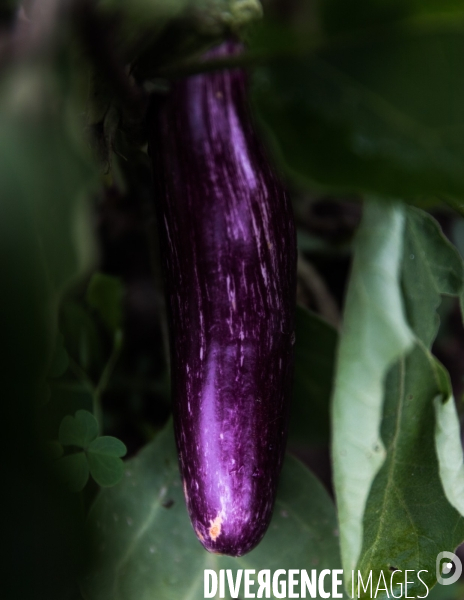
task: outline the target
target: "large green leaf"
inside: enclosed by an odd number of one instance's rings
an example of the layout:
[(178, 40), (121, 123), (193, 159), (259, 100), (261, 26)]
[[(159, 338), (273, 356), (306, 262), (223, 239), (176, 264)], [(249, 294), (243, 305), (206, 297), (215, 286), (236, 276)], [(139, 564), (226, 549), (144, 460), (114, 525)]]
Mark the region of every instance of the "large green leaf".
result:
[(382, 205), (373, 201), (365, 205), (363, 219), (355, 241), (355, 251), (344, 311), (344, 323), (339, 345), (333, 400), (333, 441), (334, 481), (339, 515), (342, 558), (345, 574), (355, 568), (361, 551), (362, 539), (362, 521), (366, 502), (373, 479), (384, 461), (385, 453), (380, 434), (384, 378), (392, 363), (410, 347), (412, 339), (403, 311), (399, 278), (404, 220), (403, 209), (397, 205)]
[(464, 596), (464, 587), (463, 582), (459, 581), (454, 584), (447, 586), (437, 586), (431, 590), (428, 596), (427, 595), (428, 600), (461, 600)]
[(329, 439), (330, 423), (329, 409), (330, 405), (337, 338), (337, 332), (333, 327), (316, 315), (298, 306), (296, 311), (295, 330), (296, 337), (295, 348), (295, 370), (293, 386), (293, 393), (289, 436), (292, 442), (309, 443), (327, 443)]
[[(356, 192), (365, 191), (409, 199), (438, 193), (462, 196), (464, 188), (464, 33), (459, 23), (448, 21), (408, 22), (382, 33), (369, 29), (365, 33), (342, 39), (330, 38), (319, 41), (309, 34), (300, 44), (300, 52), (293, 57), (276, 59), (256, 70), (253, 98), (255, 110), (284, 166), (301, 184), (311, 186), (318, 185), (330, 190)], [(280, 52), (277, 36), (261, 32), (256, 50), (271, 55)], [(284, 30), (278, 38), (292, 36)], [(275, 28), (274, 24), (263, 24), (263, 28)]]
[[(441, 303), (441, 295), (460, 296), (461, 302), (464, 294), (464, 268), (462, 259), (455, 247), (451, 245), (445, 237), (434, 219), (422, 212), (409, 209), (407, 245), (405, 249), (404, 268), (404, 280), (408, 317), (415, 332), (426, 345), (430, 346), (435, 338), (439, 319), (436, 314), (431, 314)], [(441, 480), (447, 499), (454, 508), (464, 515), (464, 500), (462, 494), (464, 487), (464, 473), (459, 419), (457, 414), (452, 391), (447, 376), (437, 364), (442, 381), (446, 382), (442, 393), (437, 395), (434, 400), (436, 421), (435, 440)], [(420, 260), (413, 265), (416, 257)]]
[(263, 540), (256, 549), (244, 557), (237, 559), (210, 554), (204, 550), (196, 538), (189, 521), (182, 492), (172, 428), (168, 427), (136, 457), (126, 463), (125, 478), (117, 487), (101, 492), (90, 512), (89, 525), (94, 536), (96, 559), (90, 570), (82, 580), (82, 591), (87, 600), (125, 599), (150, 600), (178, 600), (202, 597), (204, 569), (232, 569), (234, 573), (238, 569), (304, 569), (317, 568), (318, 572), (324, 568), (335, 569), (340, 567), (337, 540), (337, 527), (333, 505), (321, 485), (300, 462), (288, 456), (282, 474), (272, 522)]
[[(435, 568), (437, 555), (444, 550), (453, 551), (464, 538), (464, 521), (448, 501), (442, 487), (434, 441), (435, 420), (434, 415), (434, 399), (438, 396), (449, 397), (449, 385), (441, 367), (422, 344), (418, 343), (407, 357), (402, 359), (389, 374), (387, 380), (381, 434), (388, 453), (386, 461), (373, 483), (369, 496), (364, 517), (364, 542), (361, 559), (357, 565), (365, 580), (368, 572), (373, 571), (373, 580), (377, 581), (382, 570), (388, 581), (392, 568), (417, 571), (424, 569), (421, 577), (430, 588), (436, 583)], [(412, 576), (413, 584), (408, 587), (411, 594), (423, 595), (423, 586), (417, 578)], [(378, 598), (387, 597), (379, 594)]]
[[(436, 583), (435, 566), (438, 553), (445, 550), (452, 551), (464, 538), (464, 521), (453, 506), (463, 506), (456, 483), (462, 477), (462, 451), (459, 440), (459, 426), (455, 413), (451, 387), (447, 373), (431, 354), (429, 350), (437, 331), (437, 315), (435, 311), (441, 301), (441, 294), (459, 295), (463, 280), (463, 264), (456, 251), (443, 236), (436, 222), (423, 212), (411, 208), (406, 210), (407, 220), (405, 235), (402, 275), (407, 317), (416, 337), (414, 348), (393, 367), (386, 380), (381, 435), (387, 450), (387, 458), (372, 485), (364, 518), (364, 542), (362, 554), (358, 567), (364, 578), (373, 570), (375, 582), (383, 571), (386, 578), (390, 577), (392, 568), (419, 570), (427, 570), (421, 576), (430, 588)], [(439, 416), (437, 438), (438, 458), (434, 442), (435, 426), (434, 402)], [(416, 577), (414, 585), (409, 586), (410, 591), (421, 595), (424, 588)], [(446, 483), (451, 491), (446, 497), (443, 487)], [(440, 447), (443, 455), (439, 469)], [(446, 456), (451, 446), (454, 452)]]
[(417, 337), (429, 348), (436, 336), (439, 324), (439, 318), (436, 310), (441, 302), (441, 295), (459, 296), (463, 286), (463, 264), (458, 252), (445, 238), (437, 222), (432, 217), (421, 211), (409, 207), (407, 214), (407, 223), (404, 247), (403, 276), (404, 299), (408, 320)]
[(437, 396), (435, 399), (436, 427), (435, 438), (440, 471), (440, 476), (446, 496), (450, 504), (462, 515), (464, 515), (464, 476), (463, 455), (461, 439), (461, 431), (460, 424), (453, 397), (448, 396)]

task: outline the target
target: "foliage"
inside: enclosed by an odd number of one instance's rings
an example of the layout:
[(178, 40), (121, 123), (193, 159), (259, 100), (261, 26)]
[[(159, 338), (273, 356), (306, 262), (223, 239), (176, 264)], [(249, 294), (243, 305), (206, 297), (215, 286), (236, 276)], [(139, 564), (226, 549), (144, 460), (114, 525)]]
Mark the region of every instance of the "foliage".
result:
[[(376, 193), (415, 201), (435, 195), (448, 196), (450, 202), (459, 204), (464, 184), (462, 172), (463, 82), (461, 57), (463, 53), (462, 5), (458, 2), (439, 18), (423, 15), (423, 7), (418, 4), (391, 2), (371, 2), (371, 8), (378, 5), (377, 15), (368, 19), (365, 2), (346, 19), (347, 7), (340, 2), (322, 3), (328, 28), (323, 32), (301, 31), (295, 56), (283, 57), (257, 70), (254, 99), (259, 116), (268, 130), (285, 167), (304, 185), (318, 185), (330, 190)], [(291, 34), (271, 22), (270, 27), (264, 22), (252, 38), (252, 47), (262, 53), (274, 53), (276, 40), (287, 39)], [(361, 13), (363, 17), (350, 27), (350, 20)], [(335, 22), (344, 24), (343, 29), (334, 26)], [(430, 8), (441, 9), (442, 2)]]
[[(90, 512), (90, 523), (96, 525), (94, 542), (98, 557), (91, 572), (83, 579), (83, 590), (85, 598), (113, 598), (116, 590), (121, 598), (131, 598), (135, 595), (143, 599), (158, 597), (169, 599), (188, 598), (194, 591), (200, 598), (203, 582), (203, 568), (226, 569), (251, 568), (255, 569), (302, 568), (309, 564), (317, 564), (319, 568), (339, 568), (336, 521), (334, 507), (325, 490), (303, 465), (289, 456), (282, 473), (274, 517), (268, 533), (262, 543), (245, 557), (237, 559), (207, 554), (192, 533), (180, 483), (172, 428), (170, 424), (138, 456), (127, 462), (124, 481), (118, 486), (101, 494)], [(312, 497), (310, 510), (307, 504), (307, 497)]]
[[(2, 582), (5, 598), (92, 600), (201, 597), (203, 569), (335, 569), (343, 565), (348, 595), (351, 570), (389, 577), (393, 569), (427, 569), (426, 584), (436, 584), (435, 560), (439, 551), (453, 551), (464, 539), (464, 478), (459, 412), (448, 371), (436, 357), (441, 337), (459, 303), (464, 307), (463, 227), (464, 201), (464, 9), (458, 0), (298, 1), (287, 13), (278, 2), (266, 3), (263, 20), (257, 0), (194, 0), (123, 2), (100, 0), (71, 3), (10, 2), (0, 10), (2, 37), (0, 60), (0, 231), (2, 266), (2, 364), (5, 479), (13, 493), (6, 495), (2, 521), (3, 542), (10, 556)], [(351, 261), (345, 292), (343, 274), (329, 290), (344, 307), (339, 329), (308, 308), (297, 308), (293, 400), (289, 445), (293, 451), (331, 446), (335, 502), (308, 468), (289, 453), (283, 469), (273, 520), (260, 546), (238, 560), (207, 554), (195, 540), (184, 505), (167, 402), (169, 394), (166, 325), (152, 212), (153, 195), (147, 163), (144, 121), (150, 93), (164, 93), (172, 78), (213, 68), (231, 68), (241, 64), (251, 68), (251, 110), (292, 193), (299, 230), (301, 260), (313, 261), (329, 283), (331, 261)], [(105, 258), (103, 229), (95, 226), (106, 202), (142, 206), (138, 235), (155, 278), (153, 325), (145, 320), (150, 349), (139, 353), (131, 335), (135, 320), (128, 317), (131, 277), (141, 265), (133, 258), (128, 275)], [(308, 195), (321, 191), (344, 206), (350, 193), (362, 207), (362, 222), (341, 241), (308, 232), (303, 210)], [(231, 34), (243, 36), (249, 46), (244, 56), (210, 66), (198, 59), (203, 49)], [(462, 586), (436, 587), (429, 597), (445, 600), (462, 597)], [(88, 539), (83, 544), (84, 521)]]
[(75, 446), (80, 450), (59, 459), (58, 466), (66, 479), (70, 490), (80, 492), (86, 484), (90, 473), (97, 483), (102, 486), (112, 486), (119, 482), (123, 474), (123, 462), (119, 459), (127, 453), (125, 445), (119, 440), (111, 436), (98, 436), (98, 423), (96, 419), (90, 412), (83, 410), (78, 410), (74, 417), (69, 415), (64, 418), (60, 425), (58, 437), (62, 446)]

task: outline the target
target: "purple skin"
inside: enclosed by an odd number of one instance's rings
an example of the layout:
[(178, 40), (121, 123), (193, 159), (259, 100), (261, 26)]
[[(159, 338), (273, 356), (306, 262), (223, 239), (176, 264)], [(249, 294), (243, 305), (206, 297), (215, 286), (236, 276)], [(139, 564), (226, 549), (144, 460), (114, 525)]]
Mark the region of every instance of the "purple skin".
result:
[[(175, 83), (167, 97), (152, 107), (149, 117), (149, 139), (157, 194), (156, 198), (170, 318), (172, 385), (175, 431), (185, 497), (193, 528), (204, 547), (211, 552), (239, 557), (259, 544), (270, 522), (286, 443), (293, 365), (294, 321), (296, 278), (296, 238), (291, 204), (281, 184), (271, 168), (256, 134), (248, 111), (245, 74), (240, 68), (197, 75)], [(227, 42), (207, 54), (206, 58), (235, 54), (242, 49), (237, 42)]]

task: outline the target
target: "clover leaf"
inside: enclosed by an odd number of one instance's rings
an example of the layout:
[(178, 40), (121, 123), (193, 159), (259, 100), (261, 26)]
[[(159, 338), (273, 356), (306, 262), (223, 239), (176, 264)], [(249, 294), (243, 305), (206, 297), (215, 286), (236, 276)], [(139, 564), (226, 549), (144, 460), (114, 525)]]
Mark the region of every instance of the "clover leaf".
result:
[(81, 449), (77, 452), (66, 455), (57, 461), (59, 470), (71, 491), (81, 491), (86, 484), (90, 474), (99, 485), (107, 487), (115, 485), (121, 480), (124, 469), (124, 465), (121, 459), (127, 452), (126, 446), (117, 438), (110, 436), (98, 436), (98, 424), (96, 418), (87, 410), (78, 410), (74, 416), (68, 415), (62, 419), (59, 430), (59, 442), (64, 446), (74, 446)]

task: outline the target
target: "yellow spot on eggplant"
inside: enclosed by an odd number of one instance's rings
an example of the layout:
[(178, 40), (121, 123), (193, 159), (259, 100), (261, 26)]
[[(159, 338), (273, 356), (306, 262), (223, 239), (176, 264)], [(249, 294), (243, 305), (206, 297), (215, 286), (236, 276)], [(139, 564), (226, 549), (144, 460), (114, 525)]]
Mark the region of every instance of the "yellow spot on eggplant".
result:
[(209, 534), (210, 538), (214, 541), (218, 538), (221, 533), (222, 518), (220, 514), (213, 520), (210, 520), (211, 525), (209, 529)]

